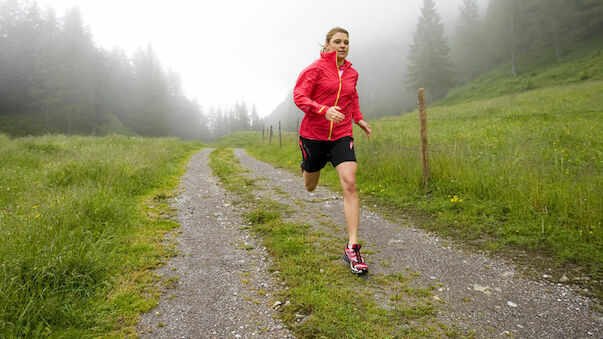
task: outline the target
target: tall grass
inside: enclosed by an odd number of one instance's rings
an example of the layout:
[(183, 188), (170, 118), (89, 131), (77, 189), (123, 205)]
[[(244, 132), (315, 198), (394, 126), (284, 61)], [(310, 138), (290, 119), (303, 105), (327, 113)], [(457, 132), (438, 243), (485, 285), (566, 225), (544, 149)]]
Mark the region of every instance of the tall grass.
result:
[[(357, 180), (361, 195), (396, 209), (416, 211), (431, 218), (426, 226), (443, 234), (476, 243), (488, 250), (517, 249), (536, 251), (550, 256), (559, 264), (578, 264), (596, 279), (603, 278), (602, 184), (603, 126), (603, 82), (597, 81), (531, 91), (518, 94), (454, 105), (428, 107), (428, 126), (431, 157), (431, 182), (427, 189), (423, 189), (419, 153), (419, 128), (417, 112), (372, 122), (374, 137), (367, 142), (359, 129), (355, 131), (359, 168)], [(248, 135), (251, 154), (298, 173), (300, 154), (294, 135), (287, 135), (282, 149), (277, 143), (269, 145), (257, 135)], [(329, 164), (320, 179), (335, 188), (339, 186), (336, 175)]]
[(146, 269), (157, 265), (168, 253), (160, 244), (158, 235), (177, 226), (174, 222), (160, 218), (148, 219), (149, 205), (159, 205), (166, 190), (173, 189), (188, 157), (199, 145), (181, 142), (174, 139), (151, 139), (115, 136), (102, 138), (53, 136), (13, 139), (0, 134), (0, 337), (94, 337), (110, 333), (122, 335), (129, 333), (139, 312), (149, 308), (156, 302), (147, 294), (152, 277)]

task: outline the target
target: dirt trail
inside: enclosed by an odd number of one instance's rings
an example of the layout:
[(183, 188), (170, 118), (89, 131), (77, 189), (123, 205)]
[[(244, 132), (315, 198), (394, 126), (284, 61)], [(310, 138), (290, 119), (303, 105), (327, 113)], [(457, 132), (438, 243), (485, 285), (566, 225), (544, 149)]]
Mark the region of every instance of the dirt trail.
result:
[[(365, 249), (375, 253), (366, 256), (372, 274), (404, 272), (409, 270), (420, 274), (419, 282), (425, 286), (436, 286), (437, 298), (442, 300), (438, 307), (438, 319), (447, 324), (456, 325), (463, 329), (474, 329), (477, 337), (488, 338), (500, 337), (537, 338), (603, 338), (603, 316), (589, 309), (592, 301), (565, 285), (534, 281), (522, 276), (515, 267), (502, 261), (479, 254), (462, 251), (424, 231), (413, 227), (413, 221), (403, 219), (399, 224), (391, 222), (368, 210), (362, 208), (360, 236), (366, 242)], [(340, 195), (321, 187), (311, 193), (305, 192), (301, 177), (275, 168), (247, 155), (244, 150), (237, 149), (235, 153), (249, 176), (257, 180), (262, 189), (253, 193), (287, 204), (296, 211), (291, 217), (319, 228), (319, 220), (326, 219), (340, 226), (341, 238), (345, 239), (342, 200)]]
[(177, 218), (181, 226), (175, 240), (180, 254), (158, 270), (164, 285), (159, 305), (149, 313), (143, 315), (137, 332), (144, 338), (248, 338), (252, 337), (271, 338), (284, 338), (292, 337), (276, 316), (271, 297), (274, 286), (280, 286), (268, 271), (270, 260), (264, 248), (246, 231), (240, 229), (246, 223), (242, 217), (243, 211), (233, 205), (233, 197), (217, 184), (208, 166), (209, 149), (205, 149), (192, 157), (187, 171), (181, 180), (181, 192), (175, 203), (178, 210)]

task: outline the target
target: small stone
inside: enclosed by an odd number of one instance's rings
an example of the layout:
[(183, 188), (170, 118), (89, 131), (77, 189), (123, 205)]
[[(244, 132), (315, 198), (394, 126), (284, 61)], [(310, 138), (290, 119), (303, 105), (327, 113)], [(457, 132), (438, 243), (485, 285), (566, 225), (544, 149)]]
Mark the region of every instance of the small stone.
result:
[(514, 274), (514, 273), (510, 271), (507, 271), (503, 273), (502, 276), (504, 278), (509, 278), (515, 275)]
[(567, 275), (564, 274), (559, 280), (559, 282), (565, 282), (569, 281), (569, 277), (568, 279)]
[(241, 338), (241, 335), (239, 334), (235, 334), (235, 338)]
[(287, 300), (284, 305), (285, 307), (289, 305), (291, 303), (289, 302), (291, 301)]
[(517, 306), (517, 304), (511, 301), (507, 301), (507, 305), (513, 308), (516, 308)]
[(430, 279), (432, 280), (436, 280), (436, 277), (435, 276), (431, 276)]
[(273, 306), (271, 307), (276, 308), (281, 305), (282, 305), (282, 302), (278, 301), (276, 301), (273, 305)]
[(517, 327), (522, 329), (525, 327), (521, 325), (522, 324), (517, 324)]
[(490, 287), (488, 286), (482, 286), (478, 284), (474, 284), (473, 286), (473, 290), (484, 293), (484, 294), (491, 295)]
[(551, 277), (551, 276), (547, 274), (543, 274), (543, 278), (546, 279), (550, 279)]

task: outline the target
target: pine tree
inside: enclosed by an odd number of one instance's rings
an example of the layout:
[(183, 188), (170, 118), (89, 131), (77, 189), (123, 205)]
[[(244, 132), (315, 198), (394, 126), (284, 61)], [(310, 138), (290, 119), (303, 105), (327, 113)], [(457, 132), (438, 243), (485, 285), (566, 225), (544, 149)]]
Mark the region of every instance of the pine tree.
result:
[(251, 130), (254, 130), (259, 131), (261, 128), (261, 121), (259, 117), (259, 115), (257, 111), (255, 103), (254, 105), (253, 103), (250, 115), (251, 125)]
[(482, 27), (477, 0), (464, 0), (459, 10), (460, 12), (456, 24), (455, 32), (452, 45), (451, 56), (457, 72), (457, 78), (461, 83), (465, 83), (473, 79), (484, 70), (483, 57), (484, 59)]
[(406, 77), (408, 90), (413, 91), (421, 87), (425, 88), (427, 99), (431, 102), (446, 95), (448, 90), (452, 84), (452, 75), (449, 62), (449, 55), (450, 51), (444, 33), (444, 27), (440, 17), (435, 8), (434, 0), (424, 0), (420, 18), (414, 35), (408, 58), (408, 69)]

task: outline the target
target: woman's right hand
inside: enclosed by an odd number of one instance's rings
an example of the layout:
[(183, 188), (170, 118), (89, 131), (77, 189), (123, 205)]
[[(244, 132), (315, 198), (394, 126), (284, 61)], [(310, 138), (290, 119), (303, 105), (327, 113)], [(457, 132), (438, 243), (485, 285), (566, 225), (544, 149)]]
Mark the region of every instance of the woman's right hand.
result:
[(325, 114), (325, 118), (330, 121), (337, 123), (341, 122), (345, 117), (345, 115), (338, 110), (342, 109), (338, 106), (333, 106), (329, 108)]

